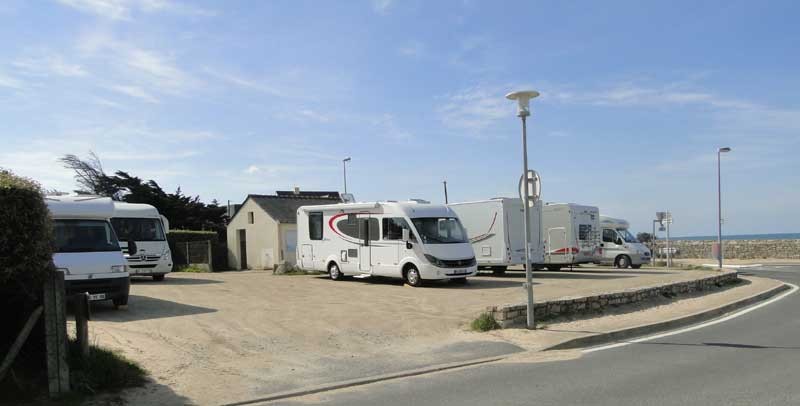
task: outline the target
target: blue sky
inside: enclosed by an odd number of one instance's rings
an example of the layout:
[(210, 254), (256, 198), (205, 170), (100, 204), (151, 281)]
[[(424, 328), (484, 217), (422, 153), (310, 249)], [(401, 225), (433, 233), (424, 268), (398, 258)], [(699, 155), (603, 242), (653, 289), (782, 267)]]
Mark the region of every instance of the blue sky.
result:
[(800, 174), (796, 151), (800, 146), (800, 51), (799, 2), (656, 2), (314, 1), (183, 2), (162, 0), (63, 0), (47, 2), (4, 1), (0, 6), (0, 166), (39, 180), (45, 187), (72, 191), (73, 177), (55, 161), (66, 152), (85, 156), (91, 149), (101, 157), (107, 172), (122, 170), (210, 200), (241, 202), (247, 194), (289, 189), (342, 189), (341, 159), (349, 155), (348, 188), (360, 200), (421, 198), (443, 202), (441, 181), (447, 178), (451, 202), (514, 195), (521, 168), (520, 124), (513, 104), (502, 97), (509, 91), (528, 87), (541, 92), (529, 121), (529, 160), (543, 178), (543, 200), (598, 205), (603, 213), (629, 219), (637, 231), (648, 231), (655, 211), (670, 210), (675, 218), (674, 235), (714, 235), (716, 214), (716, 147), (729, 145), (734, 150), (723, 159), (725, 233), (800, 232)]

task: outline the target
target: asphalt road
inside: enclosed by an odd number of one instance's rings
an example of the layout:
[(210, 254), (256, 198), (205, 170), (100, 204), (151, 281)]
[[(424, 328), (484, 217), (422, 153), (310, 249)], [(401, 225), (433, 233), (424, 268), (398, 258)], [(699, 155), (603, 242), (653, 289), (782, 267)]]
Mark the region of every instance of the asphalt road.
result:
[[(572, 405), (579, 404), (610, 405), (800, 405), (800, 291), (780, 300), (731, 320), (699, 329), (659, 339), (584, 354), (579, 359), (541, 363), (498, 363), (448, 372), (390, 381), (318, 395), (309, 398), (281, 401), (274, 404), (299, 404), (318, 403), (344, 405)], [(769, 277), (800, 285), (800, 266), (771, 266), (767, 267), (742, 269), (742, 273)]]

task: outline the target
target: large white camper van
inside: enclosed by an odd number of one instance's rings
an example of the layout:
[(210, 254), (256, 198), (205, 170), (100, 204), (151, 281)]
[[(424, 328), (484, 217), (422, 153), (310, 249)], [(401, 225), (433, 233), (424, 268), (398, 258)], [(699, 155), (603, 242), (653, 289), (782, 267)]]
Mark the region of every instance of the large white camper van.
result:
[[(166, 237), (169, 222), (152, 205), (118, 202), (114, 202), (114, 213), (111, 222), (119, 239), (131, 276), (149, 276), (158, 281), (163, 280), (166, 274), (171, 272), (173, 264), (170, 249)], [(130, 252), (128, 245), (129, 241), (134, 241), (138, 252)]]
[(114, 205), (110, 198), (91, 196), (48, 196), (45, 200), (54, 221), (54, 235), (55, 245), (53, 261), (57, 269), (65, 273), (65, 286), (68, 295), (86, 292), (90, 294), (90, 300), (112, 300), (115, 307), (127, 304), (129, 293), (129, 276), (124, 258), (115, 233), (109, 221), (114, 212)]
[[(498, 274), (504, 273), (508, 266), (521, 265), (525, 264), (524, 220), (523, 203), (521, 198), (496, 198), (480, 201), (448, 204), (456, 212), (467, 232), (469, 240), (473, 247), (479, 267), (486, 267)], [(529, 211), (531, 230), (529, 241), (531, 248), (529, 258), (532, 264), (542, 264), (544, 260), (543, 246), (541, 242), (541, 203), (537, 202)]]
[(600, 215), (600, 223), (602, 230), (602, 238), (597, 259), (597, 263), (613, 265), (619, 268), (625, 268), (630, 267), (636, 269), (640, 268), (642, 264), (649, 262), (651, 258), (650, 250), (643, 244), (638, 241), (629, 231), (629, 224), (626, 220)]
[(546, 203), (542, 209), (542, 234), (545, 246), (544, 264), (547, 269), (552, 271), (559, 270), (564, 266), (594, 262), (599, 248), (600, 240), (599, 211), (597, 207), (580, 205), (571, 203)]
[(298, 237), (296, 258), (299, 266), (304, 270), (327, 271), (333, 281), (351, 275), (370, 275), (403, 278), (410, 286), (419, 286), (426, 280), (439, 280), (448, 279), (458, 282), (466, 282), (467, 277), (475, 275), (477, 266), (473, 250), (456, 213), (446, 206), (411, 201), (404, 202), (346, 203), (327, 205), (301, 206), (297, 212)]

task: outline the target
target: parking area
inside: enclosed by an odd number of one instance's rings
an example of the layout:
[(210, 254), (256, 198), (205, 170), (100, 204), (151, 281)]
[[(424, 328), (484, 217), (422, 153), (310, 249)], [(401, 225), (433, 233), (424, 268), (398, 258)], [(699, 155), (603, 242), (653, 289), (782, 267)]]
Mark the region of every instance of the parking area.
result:
[[(109, 303), (94, 303), (91, 327), (92, 338), (102, 345), (117, 349), (144, 366), (157, 382), (198, 403), (209, 404), (249, 399), (282, 390), (413, 368), (434, 363), (447, 362), (519, 351), (518, 347), (467, 331), (467, 324), (489, 305), (524, 302), (524, 272), (510, 271), (501, 277), (487, 274), (472, 278), (467, 285), (439, 283), (415, 289), (392, 279), (354, 279), (334, 282), (323, 276), (298, 276), (274, 275), (270, 272), (247, 271), (222, 273), (170, 274), (162, 283), (147, 279), (133, 280), (129, 307), (115, 311)], [(535, 292), (537, 301), (567, 296), (576, 296), (672, 281), (688, 280), (712, 273), (708, 271), (627, 270), (586, 266), (571, 272), (535, 272)], [(157, 394), (140, 391), (141, 401), (158, 402)]]

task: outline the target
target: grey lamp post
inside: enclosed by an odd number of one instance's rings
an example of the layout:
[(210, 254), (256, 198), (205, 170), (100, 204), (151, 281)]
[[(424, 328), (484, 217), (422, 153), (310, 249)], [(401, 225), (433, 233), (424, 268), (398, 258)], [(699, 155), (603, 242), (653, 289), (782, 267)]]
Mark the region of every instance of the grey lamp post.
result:
[(718, 165), (717, 169), (718, 179), (718, 258), (719, 268), (721, 269), (723, 265), (723, 256), (722, 241), (721, 228), (722, 224), (721, 205), (721, 166), (720, 162), (722, 153), (726, 153), (731, 151), (731, 148), (727, 147), (723, 147), (718, 149)]
[(521, 118), (522, 122), (523, 175), (524, 191), (523, 201), (524, 209), (524, 224), (525, 260), (526, 282), (525, 286), (527, 294), (527, 329), (535, 329), (534, 314), (534, 304), (531, 263), (530, 258), (530, 242), (529, 244), (530, 235), (529, 198), (528, 163), (527, 152), (526, 117), (530, 116), (530, 109), (529, 105), (530, 99), (537, 97), (540, 93), (532, 91), (518, 91), (507, 94), (506, 98), (510, 100), (516, 100), (518, 104), (518, 112), (517, 116)]
[(342, 160), (343, 164), (344, 184), (344, 194), (347, 194), (347, 185), (346, 168), (346, 164), (352, 160), (350, 159), (352, 158), (348, 157)]

